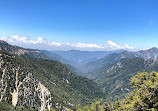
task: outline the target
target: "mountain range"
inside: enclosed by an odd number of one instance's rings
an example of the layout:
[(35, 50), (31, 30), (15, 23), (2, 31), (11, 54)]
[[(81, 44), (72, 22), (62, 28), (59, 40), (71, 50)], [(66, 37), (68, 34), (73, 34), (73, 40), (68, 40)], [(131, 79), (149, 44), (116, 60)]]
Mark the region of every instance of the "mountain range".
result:
[(105, 99), (112, 98), (114, 99), (121, 98), (128, 92), (132, 90), (129, 84), (129, 79), (133, 76), (140, 72), (147, 71), (145, 72), (158, 71), (158, 49), (155, 47), (147, 50), (143, 50), (135, 52), (129, 51), (120, 50), (116, 51), (93, 51), (95, 52), (74, 50), (68, 51), (50, 51), (34, 49), (28, 49), (17, 46), (13, 46), (5, 42), (0, 40), (0, 105), (4, 106), (7, 105), (8, 110), (18, 109), (23, 110), (35, 110), (44, 111), (52, 108), (58, 111), (62, 111), (75, 110), (77, 105), (83, 106), (92, 102), (96, 99)]
[(39, 50), (26, 49), (19, 47), (10, 45), (4, 41), (0, 41), (0, 75), (1, 79), (0, 86), (0, 101), (10, 104), (14, 106), (19, 106), (32, 109), (33, 110), (45, 111), (46, 108), (53, 108), (56, 110), (62, 110), (73, 109), (79, 104), (84, 105), (90, 103), (95, 98), (104, 98), (105, 96), (104, 92), (100, 89), (96, 83), (89, 79), (77, 75), (70, 70), (63, 64), (57, 61), (51, 59), (50, 57)]
[(90, 62), (83, 66), (86, 70), (87, 68), (87, 72), (93, 72), (95, 70), (108, 65), (114, 62), (115, 61), (119, 60), (123, 58), (133, 58), (137, 57), (142, 58), (146, 60), (151, 59), (158, 59), (158, 49), (155, 47), (152, 48), (147, 50), (143, 50), (135, 52), (131, 51), (122, 51), (124, 52), (110, 54), (98, 60)]
[(132, 90), (130, 87), (129, 83), (129, 79), (133, 76), (142, 71), (142, 72), (147, 71), (145, 72), (158, 71), (158, 65), (157, 67), (158, 61), (158, 49), (155, 47), (152, 48), (147, 50), (143, 50), (136, 52), (125, 51), (120, 53), (118, 53), (110, 54), (96, 61), (91, 62), (87, 64), (83, 67), (86, 69), (87, 69), (87, 73), (84, 73), (84, 77), (85, 76), (95, 81), (105, 90), (109, 92), (110, 96), (112, 95), (117, 97), (119, 94), (119, 96)]
[(83, 51), (75, 50), (72, 50), (68, 51), (50, 51), (54, 54), (57, 54), (61, 56), (68, 61), (69, 61), (69, 64), (73, 66), (78, 68), (79, 67), (87, 63), (100, 59), (104, 57), (109, 54), (122, 52), (124, 50), (109, 51)]

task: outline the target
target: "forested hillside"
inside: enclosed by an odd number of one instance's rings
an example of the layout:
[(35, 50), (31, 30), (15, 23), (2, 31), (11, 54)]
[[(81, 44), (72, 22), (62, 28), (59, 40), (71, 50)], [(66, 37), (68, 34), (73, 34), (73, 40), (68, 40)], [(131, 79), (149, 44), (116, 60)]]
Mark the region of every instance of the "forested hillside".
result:
[(158, 87), (158, 72), (153, 72), (149, 73), (143, 72), (144, 73), (139, 73), (131, 78), (130, 81), (131, 81), (130, 83), (133, 89), (123, 100), (119, 100), (114, 102), (105, 101), (107, 102), (102, 101), (98, 101), (89, 105), (88, 105), (83, 108), (79, 106), (77, 107), (77, 111), (157, 111), (158, 109), (158, 93), (157, 95)]
[[(45, 58), (42, 59), (41, 57), (48, 57), (39, 52), (26, 49), (21, 49), (19, 53), (19, 49), (4, 42), (1, 44), (0, 61), (0, 74), (1, 79), (0, 88), (1, 93), (0, 96), (1, 97), (0, 101), (5, 102), (14, 106), (24, 106), (31, 109), (37, 109), (41, 111), (45, 110), (47, 107), (49, 108), (53, 107), (57, 110), (75, 109), (77, 104), (85, 105), (91, 102), (95, 99), (100, 98), (105, 98), (105, 95), (101, 89), (99, 88), (97, 83), (84, 77), (79, 76), (74, 73), (61, 63), (57, 61), (52, 60)], [(29, 54), (28, 51), (32, 51)], [(5, 46), (2, 45), (5, 44)], [(23, 51), (26, 50), (26, 52)]]
[(108, 91), (109, 95), (113, 97), (114, 100), (115, 96), (117, 98), (119, 98), (128, 92), (132, 90), (130, 87), (129, 82), (130, 82), (129, 79), (133, 76), (137, 74), (137, 72), (145, 71), (148, 72), (154, 71), (158, 71), (158, 66), (157, 68), (158, 61), (156, 60), (145, 60), (141, 58), (126, 58), (116, 61), (109, 65), (103, 67), (91, 73), (89, 73), (88, 72), (87, 77), (90, 78), (95, 81), (106, 91)]

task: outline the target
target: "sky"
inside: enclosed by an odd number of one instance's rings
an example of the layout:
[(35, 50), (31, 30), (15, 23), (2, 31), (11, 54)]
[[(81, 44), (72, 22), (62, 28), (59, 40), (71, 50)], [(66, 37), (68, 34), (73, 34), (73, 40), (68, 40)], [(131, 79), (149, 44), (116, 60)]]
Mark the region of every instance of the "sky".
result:
[(92, 51), (97, 50), (119, 50), (117, 49), (135, 50), (144, 49), (154, 47), (158, 47), (158, 0), (0, 0), (0, 39), (4, 40), (11, 44), (20, 46), (28, 48), (33, 48), (51, 50), (69, 50), (73, 49), (82, 50), (88, 50)]

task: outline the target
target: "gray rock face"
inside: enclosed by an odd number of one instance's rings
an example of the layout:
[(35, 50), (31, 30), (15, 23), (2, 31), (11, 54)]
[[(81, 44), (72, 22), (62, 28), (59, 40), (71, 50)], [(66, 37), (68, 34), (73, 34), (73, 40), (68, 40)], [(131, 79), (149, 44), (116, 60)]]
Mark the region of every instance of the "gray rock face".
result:
[(27, 71), (21, 64), (17, 64), (13, 63), (15, 56), (10, 56), (6, 54), (0, 54), (0, 101), (9, 103), (15, 106), (24, 106), (33, 109), (37, 109), (40, 111), (45, 111), (46, 107), (50, 108), (52, 103), (51, 102), (51, 95), (50, 91), (33, 76), (31, 72)]

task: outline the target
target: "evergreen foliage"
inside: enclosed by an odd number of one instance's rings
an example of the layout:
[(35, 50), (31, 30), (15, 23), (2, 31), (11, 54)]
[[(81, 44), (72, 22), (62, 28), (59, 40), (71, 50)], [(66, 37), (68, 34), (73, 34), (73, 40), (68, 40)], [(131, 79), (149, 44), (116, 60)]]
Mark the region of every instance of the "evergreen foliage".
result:
[(116, 111), (157, 111), (158, 109), (158, 72), (151, 72), (150, 74), (145, 72), (141, 73), (139, 73), (131, 78), (131, 82), (129, 83), (132, 85), (133, 91), (132, 91), (122, 100), (117, 101), (111, 104), (112, 103), (104, 102), (106, 103), (98, 102), (98, 101), (90, 105), (86, 106), (83, 108), (77, 107), (77, 111), (113, 111), (111, 110)]
[(22, 107), (16, 106), (18, 107), (15, 107), (6, 103), (0, 102), (0, 111), (36, 111), (38, 110), (33, 110)]

